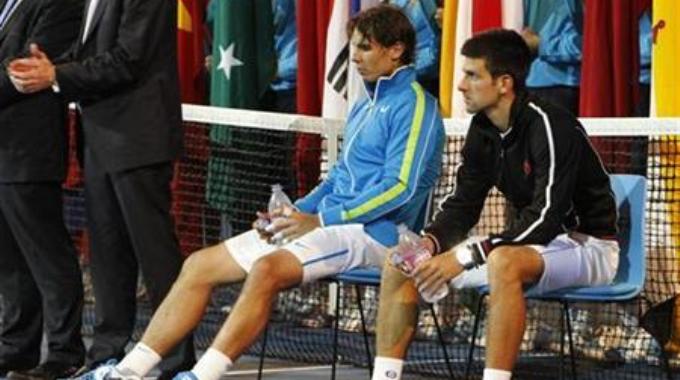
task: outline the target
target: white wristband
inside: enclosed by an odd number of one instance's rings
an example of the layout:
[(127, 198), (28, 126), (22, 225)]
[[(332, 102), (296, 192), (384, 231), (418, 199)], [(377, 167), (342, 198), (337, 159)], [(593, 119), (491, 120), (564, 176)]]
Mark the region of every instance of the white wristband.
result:
[(475, 265), (472, 254), (472, 250), (468, 244), (462, 244), (455, 249), (455, 256), (457, 260), (463, 268), (467, 270), (473, 268)]

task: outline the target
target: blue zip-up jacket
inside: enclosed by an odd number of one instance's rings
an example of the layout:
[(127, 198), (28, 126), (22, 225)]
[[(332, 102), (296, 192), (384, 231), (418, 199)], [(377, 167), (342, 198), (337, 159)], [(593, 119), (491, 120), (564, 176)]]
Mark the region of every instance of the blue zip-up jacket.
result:
[(418, 1), (406, 0), (391, 0), (390, 3), (400, 8), (410, 21), (416, 33), (415, 62), (415, 67), (418, 78), (425, 79), (436, 78), (439, 74), (440, 37), (441, 33), (440, 29), (435, 23), (434, 18), (437, 8), (435, 0), (422, 0)]
[(271, 84), (271, 88), (275, 91), (288, 90), (296, 87), (297, 67), (297, 45), (295, 0), (273, 0), (274, 28), (275, 26), (274, 39), (274, 44), (277, 56), (277, 76), (275, 81)]
[(297, 201), (296, 205), (302, 212), (319, 214), (323, 226), (353, 223), (361, 223), (368, 234), (385, 246), (396, 245), (398, 239), (396, 225), (403, 223), (415, 230), (422, 222), (424, 207), (440, 173), (443, 145), (445, 134), (435, 98), (424, 91), (415, 80), (415, 71), (410, 65), (399, 69), (389, 77), (382, 77), (373, 85), (367, 85), (368, 96), (355, 104), (349, 115), (344, 135), (342, 152), (326, 179), (305, 197)]
[(561, 0), (555, 7), (553, 12), (539, 32), (540, 40), (537, 56), (532, 63), (526, 82), (527, 87), (550, 87), (558, 85), (576, 87), (580, 86), (580, 76), (582, 52), (582, 31), (583, 17), (581, 0)]

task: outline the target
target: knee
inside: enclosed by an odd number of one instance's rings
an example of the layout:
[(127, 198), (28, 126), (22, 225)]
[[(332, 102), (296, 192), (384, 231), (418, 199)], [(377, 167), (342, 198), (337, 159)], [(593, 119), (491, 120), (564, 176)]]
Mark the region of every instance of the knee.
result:
[(195, 284), (207, 282), (207, 276), (204, 274), (209, 273), (210, 264), (208, 257), (208, 253), (205, 249), (194, 252), (184, 260), (178, 279), (179, 282)]
[(248, 275), (246, 282), (246, 286), (250, 286), (252, 283), (259, 291), (280, 291), (290, 286), (290, 282), (278, 262), (278, 261), (269, 256), (264, 256), (256, 261)]
[(512, 251), (513, 247), (498, 247), (492, 251), (487, 260), (488, 269), (489, 283), (492, 287), (495, 285), (501, 286), (517, 282), (521, 283), (520, 264), (513, 258)]

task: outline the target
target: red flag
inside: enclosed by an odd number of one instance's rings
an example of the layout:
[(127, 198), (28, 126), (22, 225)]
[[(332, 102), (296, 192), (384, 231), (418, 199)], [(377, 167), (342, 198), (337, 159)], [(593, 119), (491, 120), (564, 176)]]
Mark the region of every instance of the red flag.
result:
[(481, 1), (477, 0), (472, 2), (473, 9), (472, 12), (472, 30), (473, 34), (489, 29), (499, 28), (503, 25), (501, 0), (487, 0)]
[(649, 7), (649, 0), (586, 0), (584, 9), (583, 54), (580, 88), (580, 116), (589, 117), (625, 117), (633, 114), (638, 95), (639, 61), (639, 41), (638, 20), (647, 5)]
[(178, 0), (178, 66), (180, 79), (181, 95), (182, 102), (189, 103), (204, 104), (206, 99), (206, 90), (204, 63), (205, 57), (204, 47), (205, 31), (203, 21), (207, 0)]
[[(321, 115), (324, 80), (326, 40), (327, 30), (333, 4), (333, 0), (297, 0), (296, 6), (297, 16), (296, 21), (298, 41), (297, 109), (297, 113), (316, 116)], [(302, 196), (307, 193), (318, 183), (320, 175), (320, 153), (321, 139), (320, 135), (304, 134), (299, 134), (296, 143), (296, 152), (294, 160), (297, 180), (297, 195)]]
[[(584, 11), (583, 44), (580, 90), (579, 115), (585, 117), (625, 117), (633, 115), (639, 96), (639, 38), (638, 21), (645, 8), (650, 5), (650, 0), (586, 0)], [(630, 170), (634, 164), (630, 153), (632, 148), (630, 139), (592, 138), (593, 144), (599, 152), (603, 162), (612, 170), (621, 171)]]
[(317, 116), (321, 115), (321, 110), (324, 78), (326, 42), (327, 30), (334, 0), (297, 0), (296, 7), (297, 14), (298, 58), (297, 93), (297, 111), (301, 114)]

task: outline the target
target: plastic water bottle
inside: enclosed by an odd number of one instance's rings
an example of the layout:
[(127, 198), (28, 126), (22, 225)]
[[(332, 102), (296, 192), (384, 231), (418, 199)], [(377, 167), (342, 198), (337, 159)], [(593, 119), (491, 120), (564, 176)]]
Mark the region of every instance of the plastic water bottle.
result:
[[(282, 217), (271, 218), (271, 216), (275, 211), (284, 209), (284, 207), (293, 209), (295, 208), (291, 200), (285, 193), (281, 185), (278, 184), (271, 185), (272, 191), (268, 204), (268, 219), (260, 218), (256, 221), (256, 228), (262, 230), (266, 230), (266, 228)], [(272, 239), (273, 244), (279, 245), (282, 243), (282, 239)]]
[[(403, 224), (398, 225), (399, 243), (391, 257), (392, 263), (395, 267), (399, 269), (405, 274), (410, 277), (415, 269), (423, 262), (431, 258), (431, 254), (426, 247), (422, 245), (420, 236), (411, 231)], [(419, 291), (423, 299), (427, 302), (434, 303), (445, 297), (449, 292), (448, 284), (444, 284), (442, 287), (433, 292), (428, 292), (419, 287)]]

